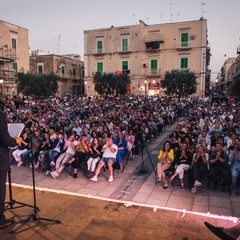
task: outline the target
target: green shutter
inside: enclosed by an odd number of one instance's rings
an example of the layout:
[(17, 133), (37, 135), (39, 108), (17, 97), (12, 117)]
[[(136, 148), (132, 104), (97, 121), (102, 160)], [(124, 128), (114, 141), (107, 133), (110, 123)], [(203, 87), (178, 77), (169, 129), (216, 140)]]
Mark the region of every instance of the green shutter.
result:
[(12, 67), (15, 72), (17, 72), (17, 62), (13, 62), (13, 63)]
[(128, 50), (128, 39), (122, 39), (122, 52), (127, 52)]
[(157, 60), (155, 59), (153, 60), (151, 60), (151, 74), (157, 74)]
[(97, 53), (100, 54), (102, 53), (102, 41), (97, 41)]
[(181, 66), (180, 67), (182, 70), (187, 69), (188, 69), (188, 58), (181, 58)]
[(43, 72), (43, 66), (42, 65), (38, 65), (38, 74), (42, 74)]
[(184, 32), (186, 33), (181, 33), (181, 47), (187, 47), (188, 45), (188, 40), (189, 38), (188, 33)]
[(122, 70), (123, 72), (128, 70), (128, 61), (122, 61)]
[(98, 62), (97, 65), (97, 72), (102, 73), (103, 73), (103, 63), (102, 62)]

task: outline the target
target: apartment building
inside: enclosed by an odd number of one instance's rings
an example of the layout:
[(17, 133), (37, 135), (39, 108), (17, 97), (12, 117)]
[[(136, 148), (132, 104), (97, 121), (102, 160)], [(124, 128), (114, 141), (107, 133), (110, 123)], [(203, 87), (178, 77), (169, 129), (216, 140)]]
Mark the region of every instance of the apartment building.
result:
[(48, 74), (52, 72), (60, 77), (58, 83), (58, 87), (57, 96), (77, 96), (85, 94), (84, 83), (84, 63), (80, 60), (80, 56), (75, 54), (63, 55), (48, 54), (44, 55), (38, 55), (38, 51), (33, 51), (30, 57), (30, 72), (34, 74)]
[(18, 71), (29, 72), (29, 46), (28, 29), (18, 26), (17, 25), (0, 20), (0, 74), (1, 94), (7, 97), (11, 97), (17, 94), (15, 79), (16, 79), (16, 74)]
[(208, 47), (207, 32), (207, 20), (202, 18), (200, 20), (183, 22), (149, 25), (141, 21), (136, 25), (116, 27), (112, 26), (108, 28), (89, 30), (84, 30), (84, 51), (85, 73), (86, 90), (88, 95), (95, 95), (93, 80), (94, 72), (118, 73), (123, 71), (128, 73), (131, 80), (128, 93), (131, 94), (163, 95), (163, 89), (160, 88), (160, 82), (164, 77), (166, 71), (170, 71), (174, 69), (179, 69), (184, 70), (188, 69), (194, 71), (196, 75), (198, 84), (197, 95), (204, 96), (206, 88), (206, 79), (210, 80), (210, 76), (208, 66), (210, 62), (210, 48)]
[(234, 79), (240, 78), (240, 48), (238, 48), (237, 51), (238, 56), (234, 58), (230, 58), (227, 60), (225, 62), (221, 70), (220, 81), (223, 85), (223, 90), (224, 88), (225, 92), (230, 93), (231, 84), (233, 83)]

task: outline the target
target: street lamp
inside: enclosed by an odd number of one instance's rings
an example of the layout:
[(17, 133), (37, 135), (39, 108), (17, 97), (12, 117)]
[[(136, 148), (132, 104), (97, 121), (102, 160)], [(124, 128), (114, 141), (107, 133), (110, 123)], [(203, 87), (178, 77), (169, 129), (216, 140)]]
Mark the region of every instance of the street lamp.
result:
[(145, 85), (145, 99), (147, 95), (147, 80), (144, 81)]
[(3, 95), (3, 90), (2, 86), (4, 81), (3, 79), (0, 79), (1, 91), (1, 98)]
[(85, 81), (84, 84), (85, 85), (84, 90), (84, 95), (88, 96), (87, 95), (87, 81)]
[(215, 81), (215, 87), (217, 91), (218, 78), (216, 78)]

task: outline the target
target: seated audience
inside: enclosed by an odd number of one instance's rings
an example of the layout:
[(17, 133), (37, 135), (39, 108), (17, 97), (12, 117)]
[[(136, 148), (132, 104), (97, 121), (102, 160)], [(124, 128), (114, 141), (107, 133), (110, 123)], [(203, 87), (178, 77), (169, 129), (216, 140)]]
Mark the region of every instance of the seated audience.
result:
[(235, 145), (234, 149), (230, 152), (229, 157), (229, 158), (231, 162), (231, 196), (235, 196), (236, 194), (237, 181), (240, 175), (240, 143), (239, 143)]
[(91, 149), (92, 149), (92, 153), (90, 157), (87, 161), (88, 172), (87, 177), (93, 177), (95, 173), (97, 162), (101, 159), (102, 155), (101, 149), (102, 151), (102, 145), (100, 145), (100, 143), (99, 139), (95, 137), (96, 138), (93, 138)]
[(61, 173), (65, 166), (64, 164), (72, 158), (75, 153), (75, 149), (76, 149), (77, 142), (75, 139), (75, 135), (73, 134), (71, 135), (70, 135), (68, 139), (66, 137), (65, 141), (64, 148), (63, 148), (65, 152), (64, 152), (57, 158), (56, 162), (55, 171), (51, 171), (50, 173), (53, 178), (59, 177), (60, 173)]
[(107, 140), (106, 144), (104, 145), (101, 151), (102, 151), (103, 155), (99, 163), (94, 176), (90, 179), (93, 181), (98, 181), (98, 179), (97, 178), (103, 166), (107, 165), (109, 172), (109, 177), (108, 182), (112, 182), (113, 180), (113, 164), (117, 161), (116, 159), (118, 148), (118, 146), (117, 145), (113, 143), (113, 139), (109, 137)]
[(192, 172), (193, 182), (194, 184), (191, 191), (192, 193), (196, 193), (199, 186), (200, 187), (202, 184), (201, 180), (207, 175), (208, 169), (208, 165), (209, 157), (208, 153), (204, 150), (204, 147), (200, 145), (200, 146), (197, 147), (197, 151), (195, 152), (193, 156), (192, 167)]
[(165, 190), (168, 186), (168, 184), (164, 171), (170, 168), (174, 159), (174, 151), (171, 147), (171, 145), (170, 141), (166, 141), (163, 146), (163, 147), (160, 151), (158, 157), (157, 172), (158, 176), (158, 180), (160, 183), (163, 179), (164, 184), (164, 188)]
[(123, 156), (126, 152), (127, 146), (127, 142), (124, 137), (122, 132), (120, 132), (117, 134), (117, 138), (114, 140), (114, 144), (118, 146), (117, 156), (116, 157), (119, 164), (120, 171), (122, 172), (123, 170)]
[(26, 132), (24, 132), (22, 136), (21, 141), (18, 142), (18, 146), (17, 149), (12, 152), (12, 154), (14, 158), (17, 163), (18, 166), (21, 166), (22, 162), (23, 163), (21, 159), (22, 154), (26, 152), (28, 149), (28, 147), (30, 140), (28, 136), (28, 133)]
[(211, 153), (210, 158), (210, 165), (209, 178), (212, 183), (213, 181), (214, 186), (213, 187), (214, 190), (217, 190), (219, 186), (219, 175), (222, 179), (221, 190), (223, 191), (227, 190), (225, 188), (227, 187), (230, 181), (230, 176), (228, 168), (228, 163), (229, 159), (227, 153), (223, 151), (223, 149), (221, 143), (216, 143), (215, 151)]
[(79, 139), (76, 147), (76, 151), (72, 158), (64, 164), (67, 167), (71, 165), (73, 168), (73, 178), (77, 178), (77, 173), (78, 167), (79, 167), (81, 163), (86, 163), (87, 157), (91, 155), (89, 154), (92, 154), (92, 151), (91, 146), (87, 139), (87, 136), (84, 134), (82, 134), (81, 139)]
[(177, 166), (175, 172), (171, 178), (170, 177), (170, 182), (172, 182), (178, 174), (179, 176), (180, 182), (180, 186), (182, 190), (185, 190), (184, 181), (184, 172), (190, 169), (191, 164), (192, 160), (192, 158), (191, 153), (186, 149), (188, 149), (188, 145), (185, 143), (184, 142), (181, 146), (181, 148), (176, 154), (175, 159), (175, 163)]

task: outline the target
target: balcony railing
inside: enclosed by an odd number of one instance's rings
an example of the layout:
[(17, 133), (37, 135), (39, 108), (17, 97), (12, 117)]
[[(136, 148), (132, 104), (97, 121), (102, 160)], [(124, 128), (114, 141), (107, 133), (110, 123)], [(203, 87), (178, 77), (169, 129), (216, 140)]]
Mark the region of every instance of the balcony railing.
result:
[(146, 73), (146, 76), (160, 76), (161, 72), (160, 73), (160, 69), (148, 69)]
[(192, 42), (180, 42), (182, 43), (178, 43), (176, 44), (176, 48), (180, 50), (187, 49), (191, 49), (193, 46)]

